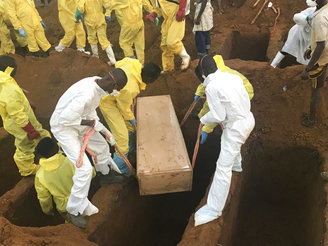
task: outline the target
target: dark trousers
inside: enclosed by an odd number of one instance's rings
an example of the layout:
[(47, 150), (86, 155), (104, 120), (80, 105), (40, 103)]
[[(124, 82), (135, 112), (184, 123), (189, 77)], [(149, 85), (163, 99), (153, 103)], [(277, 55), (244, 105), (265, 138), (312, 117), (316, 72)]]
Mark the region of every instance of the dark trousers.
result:
[(209, 49), (210, 49), (210, 31), (196, 31), (195, 36), (195, 41), (198, 55), (201, 56), (203, 56), (207, 54)]

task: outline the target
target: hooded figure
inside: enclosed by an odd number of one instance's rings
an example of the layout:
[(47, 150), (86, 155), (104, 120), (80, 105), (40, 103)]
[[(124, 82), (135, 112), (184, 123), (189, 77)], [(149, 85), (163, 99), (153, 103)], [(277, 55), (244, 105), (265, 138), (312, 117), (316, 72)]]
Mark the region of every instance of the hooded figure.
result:
[(15, 75), (17, 66), (14, 58), (5, 55), (0, 57), (0, 115), (3, 121), (4, 129), (9, 133), (15, 137), (15, 142), (16, 150), (14, 156), (14, 160), (20, 172), (21, 176), (27, 176), (33, 174), (38, 170), (39, 166), (34, 163), (34, 151), (36, 146), (40, 139), (51, 135), (49, 132), (43, 129), (41, 125), (37, 120), (31, 107), (29, 102), (21, 88), (18, 85), (12, 76)]
[(205, 56), (200, 60), (199, 64), (202, 74), (205, 78), (204, 82), (206, 97), (210, 111), (203, 116), (200, 120), (203, 125), (210, 125), (216, 123), (220, 123), (223, 129), (221, 137), (221, 148), (214, 176), (208, 196), (206, 205), (200, 208), (195, 214), (195, 226), (207, 223), (221, 216), (229, 192), (231, 180), (232, 171), (240, 172), (242, 170), (241, 163), (242, 158), (240, 153), (241, 147), (248, 137), (254, 127), (255, 123), (253, 115), (250, 110), (250, 99), (242, 80), (239, 76), (219, 70), (214, 60), (211, 56)]
[[(135, 152), (134, 140), (135, 138), (135, 133), (134, 125), (137, 123), (132, 109), (133, 99), (136, 98), (140, 91), (145, 90), (147, 85), (155, 81), (160, 73), (160, 68), (155, 64), (151, 63), (147, 63), (143, 66), (138, 60), (130, 58), (125, 58), (122, 60), (117, 62), (115, 66), (124, 70), (127, 75), (128, 81), (125, 87), (120, 92), (117, 96), (109, 95), (105, 96), (101, 99), (100, 106), (101, 111), (106, 121), (116, 140), (118, 146), (122, 152), (127, 156), (129, 152)], [(129, 174), (131, 173), (122, 158), (118, 153), (114, 153), (114, 160), (122, 173)]]
[[(237, 75), (241, 78), (249, 96), (250, 100), (253, 98), (254, 94), (253, 86), (252, 85), (248, 79), (242, 74), (237, 71), (230, 68), (224, 64), (224, 61), (221, 55), (216, 55), (212, 58), (215, 60), (218, 70), (219, 68), (222, 72), (226, 72), (228, 73)], [(202, 128), (202, 134), (201, 145), (205, 142), (207, 137), (209, 133), (213, 132), (214, 128), (218, 125), (216, 124), (212, 124), (207, 126), (205, 124)], [(205, 88), (203, 84), (201, 83), (198, 87), (195, 93), (195, 97), (194, 98), (197, 103), (200, 97), (204, 95), (205, 95)], [(203, 106), (197, 117), (200, 118), (206, 114), (209, 110), (208, 104), (206, 100)], [(200, 81), (204, 82), (204, 80), (201, 75), (201, 70), (200, 72), (199, 67), (196, 67), (196, 71), (195, 69), (196, 74)]]

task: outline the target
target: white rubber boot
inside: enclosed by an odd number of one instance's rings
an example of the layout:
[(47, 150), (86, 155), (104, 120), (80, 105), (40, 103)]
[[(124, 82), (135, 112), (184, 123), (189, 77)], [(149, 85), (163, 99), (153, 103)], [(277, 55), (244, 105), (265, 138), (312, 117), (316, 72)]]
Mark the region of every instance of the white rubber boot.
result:
[(99, 58), (98, 49), (98, 48), (97, 44), (91, 44), (90, 47), (91, 45), (92, 56), (95, 57)]
[(62, 44), (59, 42), (59, 43), (55, 48), (56, 51), (58, 52), (62, 52), (66, 47)]
[(190, 57), (186, 51), (184, 47), (183, 48), (183, 49), (179, 55), (182, 59), (181, 70), (183, 70), (187, 69), (190, 63)]
[(89, 55), (92, 54), (88, 51), (85, 51), (84, 47), (77, 46), (77, 50), (84, 53), (85, 54)]
[(271, 64), (272, 67), (275, 68), (278, 66), (281, 61), (285, 56), (286, 55), (282, 54), (279, 50), (276, 55)]
[(112, 49), (111, 45), (108, 45), (108, 46), (105, 51), (106, 51), (106, 53), (109, 59), (109, 62), (107, 62), (109, 66), (111, 66), (115, 65), (116, 61), (114, 53)]

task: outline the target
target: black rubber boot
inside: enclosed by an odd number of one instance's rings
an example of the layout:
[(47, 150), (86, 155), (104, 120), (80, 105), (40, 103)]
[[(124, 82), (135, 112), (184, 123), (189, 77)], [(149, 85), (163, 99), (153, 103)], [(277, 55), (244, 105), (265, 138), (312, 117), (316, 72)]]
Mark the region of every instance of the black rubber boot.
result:
[(69, 221), (76, 226), (80, 228), (85, 229), (87, 226), (87, 222), (84, 217), (80, 214), (76, 215), (70, 214), (68, 214)]
[(42, 56), (40, 55), (40, 51), (36, 51), (38, 52), (29, 52), (28, 55), (38, 57)]

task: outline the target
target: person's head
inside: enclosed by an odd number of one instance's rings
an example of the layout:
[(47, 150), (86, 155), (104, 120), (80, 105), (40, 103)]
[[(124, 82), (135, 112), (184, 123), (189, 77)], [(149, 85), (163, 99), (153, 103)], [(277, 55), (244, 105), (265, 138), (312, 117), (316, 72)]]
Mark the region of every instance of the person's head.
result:
[(0, 58), (0, 70), (4, 72), (8, 67), (14, 68), (13, 69), (13, 70), (10, 75), (13, 77), (15, 76), (17, 69), (17, 65), (15, 59), (7, 55), (1, 55)]
[(110, 93), (112, 93), (114, 89), (115, 90), (119, 91), (126, 85), (127, 81), (127, 77), (125, 73), (122, 69), (118, 68), (114, 68), (107, 74), (102, 78), (97, 81), (98, 85), (104, 90)]
[(40, 141), (36, 147), (36, 152), (43, 158), (49, 158), (53, 156), (58, 153), (59, 149), (59, 147), (56, 141), (53, 139), (49, 137), (47, 137), (40, 140)]
[(217, 67), (216, 63), (212, 56), (208, 55), (204, 56), (199, 60), (199, 61), (198, 65), (195, 70), (195, 72), (198, 78), (201, 77), (202, 79), (201, 81), (203, 82), (206, 77), (210, 74), (216, 72), (218, 68)]
[(200, 82), (203, 83), (205, 79), (202, 77), (202, 72), (200, 66), (196, 66), (195, 71), (195, 73)]
[(159, 76), (161, 72), (161, 70), (159, 66), (153, 63), (146, 63), (142, 69), (141, 73), (142, 81), (146, 83), (147, 84), (153, 83)]
[(308, 7), (316, 7), (317, 5), (316, 1), (314, 0), (306, 0), (306, 3)]

